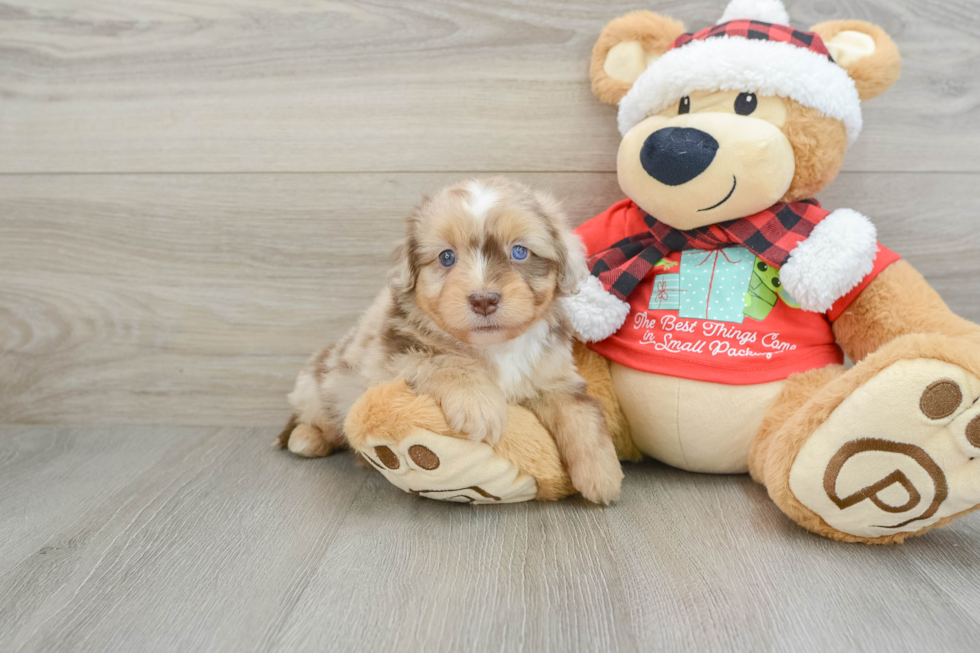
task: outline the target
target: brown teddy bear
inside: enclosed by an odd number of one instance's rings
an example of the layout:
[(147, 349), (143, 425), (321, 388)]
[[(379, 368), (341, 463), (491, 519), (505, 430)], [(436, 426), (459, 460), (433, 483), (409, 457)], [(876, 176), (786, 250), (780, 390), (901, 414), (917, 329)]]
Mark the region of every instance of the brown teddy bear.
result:
[[(954, 315), (919, 273), (879, 243), (870, 220), (850, 209), (825, 210), (812, 198), (838, 175), (847, 148), (861, 133), (861, 102), (881, 94), (899, 78), (900, 58), (895, 44), (881, 28), (859, 20), (830, 21), (805, 31), (793, 29), (779, 0), (734, 0), (716, 26), (689, 35), (677, 20), (647, 12), (630, 13), (607, 24), (594, 47), (590, 71), (596, 97), (619, 106), (618, 179), (627, 198), (577, 229), (587, 248), (592, 276), (564, 306), (583, 341), (575, 354), (591, 394), (602, 401), (621, 460), (638, 460), (644, 454), (685, 470), (719, 473), (750, 472), (789, 517), (811, 531), (845, 542), (893, 543), (951, 521), (980, 504), (980, 327)], [(451, 431), (432, 400), (414, 396), (404, 383), (375, 387), (359, 400), (345, 426), (351, 445), (403, 490), (454, 501), (489, 502), (561, 498), (572, 491), (552, 439), (528, 412), (514, 406), (507, 433), (495, 447), (467, 441)], [(845, 351), (856, 363), (851, 370), (842, 366)]]

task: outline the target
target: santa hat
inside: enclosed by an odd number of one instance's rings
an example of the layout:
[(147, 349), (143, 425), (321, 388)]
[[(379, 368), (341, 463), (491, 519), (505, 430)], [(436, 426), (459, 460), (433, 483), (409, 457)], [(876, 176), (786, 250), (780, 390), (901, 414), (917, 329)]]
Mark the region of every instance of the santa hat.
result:
[(724, 91), (735, 90), (767, 96), (787, 97), (845, 124), (849, 145), (856, 140), (862, 128), (860, 100), (854, 83), (845, 70), (835, 63), (819, 34), (790, 28), (788, 15), (780, 0), (731, 0), (718, 24), (694, 34), (682, 34), (664, 55), (650, 64), (619, 103), (618, 124), (623, 135), (646, 117), (659, 112), (695, 91)]

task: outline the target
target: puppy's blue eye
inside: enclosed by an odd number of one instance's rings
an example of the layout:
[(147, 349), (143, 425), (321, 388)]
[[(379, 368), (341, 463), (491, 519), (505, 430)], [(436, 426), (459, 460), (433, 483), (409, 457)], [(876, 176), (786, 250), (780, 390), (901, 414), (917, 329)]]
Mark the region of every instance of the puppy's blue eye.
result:
[(456, 254), (451, 250), (445, 250), (439, 254), (439, 259), (440, 263), (445, 267), (450, 267), (455, 264), (456, 260)]
[(513, 259), (518, 261), (522, 261), (526, 259), (528, 255), (528, 251), (524, 246), (517, 245), (512, 248), (511, 254)]

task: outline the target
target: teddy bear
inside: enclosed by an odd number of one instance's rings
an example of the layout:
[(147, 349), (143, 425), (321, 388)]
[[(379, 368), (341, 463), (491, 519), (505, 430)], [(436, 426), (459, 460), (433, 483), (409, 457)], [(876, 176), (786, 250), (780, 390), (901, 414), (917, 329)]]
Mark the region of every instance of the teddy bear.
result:
[[(900, 55), (892, 39), (878, 26), (859, 20), (832, 20), (806, 30), (794, 29), (780, 0), (732, 0), (718, 24), (693, 34), (670, 18), (641, 10), (615, 19), (603, 29), (593, 50), (590, 71), (593, 93), (603, 102), (618, 105), (618, 182), (626, 198), (578, 227), (592, 273), (575, 294), (562, 300), (582, 343), (575, 346), (577, 363), (591, 395), (601, 401), (621, 461), (637, 461), (645, 455), (680, 469), (705, 473), (750, 473), (788, 517), (811, 532), (840, 541), (888, 545), (950, 522), (980, 505), (980, 327), (955, 315), (914, 268), (879, 242), (873, 222), (848, 208), (824, 209), (814, 197), (832, 182), (862, 127), (861, 103), (886, 91), (900, 77)], [(507, 432), (495, 446), (469, 441), (449, 428), (436, 403), (398, 382), (371, 388), (356, 404), (344, 426), (351, 446), (399, 488), (426, 497), (470, 503), (560, 499), (573, 492), (553, 441), (531, 413), (512, 406)], [(845, 352), (855, 363), (847, 370)]]

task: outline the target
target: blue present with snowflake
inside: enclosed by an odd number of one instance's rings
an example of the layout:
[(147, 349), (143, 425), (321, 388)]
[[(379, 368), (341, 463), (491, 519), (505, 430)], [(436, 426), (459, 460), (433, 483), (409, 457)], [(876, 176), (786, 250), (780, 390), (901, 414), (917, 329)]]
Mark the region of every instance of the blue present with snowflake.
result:
[(687, 250), (682, 254), (679, 278), (679, 317), (693, 318), (741, 324), (744, 320), (745, 298), (753, 272), (755, 255), (745, 248), (734, 247), (717, 250)]

